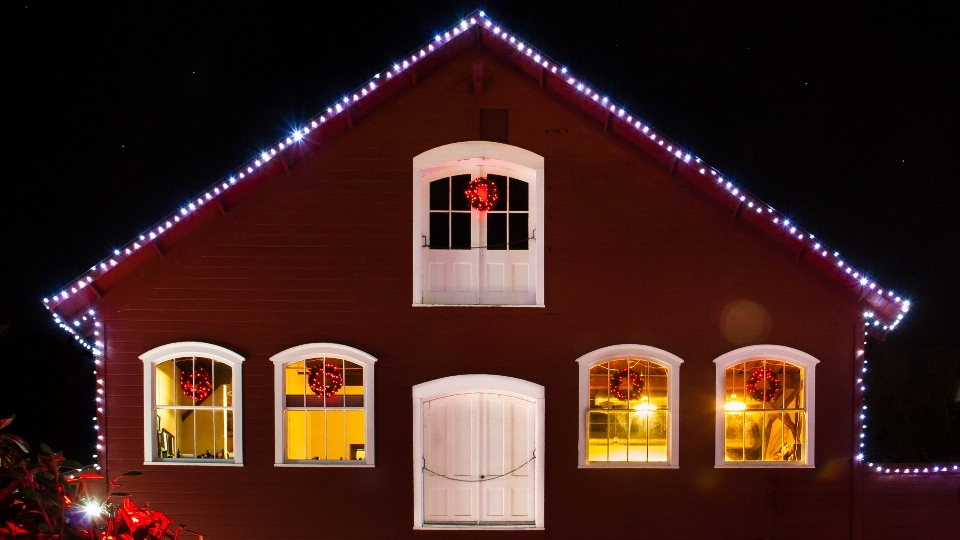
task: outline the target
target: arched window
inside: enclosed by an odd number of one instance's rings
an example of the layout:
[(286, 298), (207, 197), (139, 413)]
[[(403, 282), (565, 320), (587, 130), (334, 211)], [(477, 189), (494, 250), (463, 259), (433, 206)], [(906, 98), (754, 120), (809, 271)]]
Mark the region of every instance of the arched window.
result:
[(734, 350), (716, 359), (717, 410), (716, 415), (716, 467), (783, 466), (814, 466), (815, 368), (819, 361), (806, 353), (786, 347), (771, 345), (757, 345)]
[[(484, 141), (470, 141), (441, 146), (418, 155), (413, 159), (414, 173), (414, 305), (543, 305), (543, 158), (524, 149), (504, 144)], [(491, 208), (480, 210), (472, 206), (466, 194), (469, 189), (475, 191), (479, 199), (493, 203)], [(476, 184), (485, 178), (487, 183)], [(495, 204), (492, 192), (497, 193)]]
[(581, 467), (678, 467), (678, 434), (679, 368), (683, 360), (663, 350), (643, 345), (615, 345), (596, 350), (577, 359), (579, 366), (579, 463)]
[(234, 352), (219, 346), (200, 342), (180, 342), (161, 346), (144, 353), (140, 358), (144, 363), (144, 462), (151, 463), (206, 464), (210, 465), (243, 464), (241, 367), (244, 358)]
[(347, 346), (329, 343), (315, 343), (293, 347), (273, 356), (275, 381), (275, 464), (280, 465), (372, 466), (374, 462), (374, 367), (376, 359), (368, 354)]

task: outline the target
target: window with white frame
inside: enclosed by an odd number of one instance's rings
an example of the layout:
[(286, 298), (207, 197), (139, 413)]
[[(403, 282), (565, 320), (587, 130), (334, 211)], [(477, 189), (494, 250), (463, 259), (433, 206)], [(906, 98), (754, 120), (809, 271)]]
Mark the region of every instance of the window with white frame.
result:
[(683, 360), (661, 349), (642, 345), (615, 345), (593, 351), (577, 359), (579, 371), (579, 462), (581, 467), (653, 467), (678, 468), (678, 433), (679, 369)]
[(813, 467), (814, 463), (815, 369), (818, 359), (792, 348), (772, 345), (760, 345), (736, 349), (716, 359), (717, 394), (716, 433), (716, 467), (785, 466)]
[(470, 141), (441, 146), (414, 157), (414, 305), (543, 305), (543, 157), (518, 147), (487, 141)]
[(374, 410), (373, 373), (376, 359), (368, 354), (348, 346), (329, 343), (315, 343), (293, 347), (273, 356), (275, 381), (275, 423), (276, 427), (275, 464), (280, 465), (370, 466), (374, 464)]
[(242, 464), (242, 401), (241, 372), (243, 357), (234, 352), (219, 346), (200, 342), (179, 342), (158, 347), (139, 356), (144, 363), (144, 462), (150, 463), (209, 464), (213, 465)]

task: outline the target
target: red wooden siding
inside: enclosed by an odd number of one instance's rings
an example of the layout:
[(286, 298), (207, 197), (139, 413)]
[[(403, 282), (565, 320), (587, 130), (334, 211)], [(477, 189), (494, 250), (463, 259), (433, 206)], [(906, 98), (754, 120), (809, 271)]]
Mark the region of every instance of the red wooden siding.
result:
[[(666, 168), (605, 129), (603, 123), (565, 105), (527, 77), (480, 50), (467, 50), (309, 155), (289, 172), (270, 179), (220, 217), (210, 220), (108, 290), (100, 311), (106, 327), (108, 475), (143, 469), (145, 476), (124, 480), (124, 491), (212, 538), (386, 538), (439, 535), (413, 531), (411, 386), (455, 373), (493, 373), (530, 380), (546, 387), (546, 531), (498, 532), (503, 537), (588, 538), (850, 538), (852, 534), (853, 368), (860, 326), (857, 299), (826, 276), (804, 267), (789, 250), (735, 216), (694, 186), (671, 177)], [(478, 137), (480, 108), (509, 109), (509, 143), (545, 156), (545, 230), (536, 234), (545, 244), (545, 308), (412, 308), (412, 157), (428, 149)], [(577, 468), (577, 367), (574, 360), (586, 352), (619, 342), (659, 346), (685, 360), (680, 370), (680, 468), (676, 470), (586, 470)], [(376, 356), (376, 468), (274, 468), (273, 353), (307, 342), (338, 342)], [(714, 469), (714, 357), (754, 342), (795, 347), (818, 358), (816, 469)], [(206, 341), (243, 354), (244, 467), (143, 465), (143, 366), (137, 356), (158, 345), (185, 340)], [(769, 332), (746, 343), (731, 343), (721, 330), (721, 312), (737, 299), (757, 302), (769, 316)], [(484, 95), (473, 94), (473, 63), (483, 61)], [(456, 533), (464, 538), (494, 533)]]

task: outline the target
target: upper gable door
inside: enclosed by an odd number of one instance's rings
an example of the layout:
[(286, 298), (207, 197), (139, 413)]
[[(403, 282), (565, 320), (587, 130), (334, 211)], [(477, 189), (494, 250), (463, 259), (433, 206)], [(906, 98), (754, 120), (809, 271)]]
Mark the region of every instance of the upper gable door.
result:
[(534, 464), (536, 423), (536, 401), (501, 394), (472, 392), (442, 397), (422, 402), (424, 523), (431, 524), (529, 525), (535, 521), (536, 469)]
[[(529, 248), (535, 232), (530, 215), (530, 183), (509, 170), (498, 167), (472, 165), (436, 171), (425, 184), (427, 213), (422, 246), (424, 270), (422, 277), (423, 300), (425, 304), (469, 305), (474, 304), (503, 305), (525, 305), (535, 303), (536, 289), (534, 251)], [(496, 207), (489, 211), (480, 211), (471, 207), (465, 194), (470, 180), (485, 175), (498, 186), (499, 198)]]

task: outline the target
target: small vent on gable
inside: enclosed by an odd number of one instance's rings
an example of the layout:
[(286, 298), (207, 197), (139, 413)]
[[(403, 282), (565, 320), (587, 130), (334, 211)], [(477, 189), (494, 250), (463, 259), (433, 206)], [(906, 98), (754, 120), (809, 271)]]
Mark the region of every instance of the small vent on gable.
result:
[(480, 125), (479, 140), (506, 143), (508, 142), (508, 109), (480, 109)]

